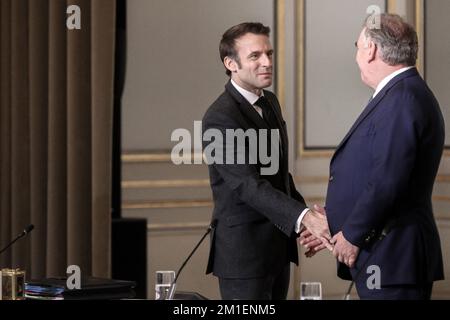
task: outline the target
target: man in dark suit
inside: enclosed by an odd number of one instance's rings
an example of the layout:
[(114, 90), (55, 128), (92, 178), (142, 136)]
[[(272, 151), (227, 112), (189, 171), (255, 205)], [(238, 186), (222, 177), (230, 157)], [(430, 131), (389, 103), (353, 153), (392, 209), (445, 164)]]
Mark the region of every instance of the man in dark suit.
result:
[[(277, 98), (272, 92), (263, 89), (272, 85), (272, 62), (273, 50), (269, 40), (269, 28), (259, 23), (243, 23), (226, 30), (220, 44), (220, 55), (230, 80), (225, 86), (225, 90), (206, 112), (203, 119), (204, 136), (216, 136), (214, 152), (210, 151), (210, 143), (204, 142), (204, 151), (209, 167), (210, 180), (214, 202), (213, 218), (215, 227), (211, 234), (211, 242), (207, 273), (213, 272), (218, 278), (222, 299), (286, 299), (290, 275), (290, 262), (298, 263), (296, 239), (303, 225), (327, 243), (330, 238), (326, 216), (308, 209), (303, 198), (295, 187), (293, 179), (288, 170), (288, 144), (286, 127)], [(228, 139), (230, 133), (236, 135)], [(274, 160), (268, 164), (267, 159)]]
[[(415, 68), (418, 49), (417, 33), (397, 15), (384, 14), (368, 18), (356, 44), (357, 48), (356, 60), (361, 72), (362, 81), (375, 90), (371, 100), (337, 148), (331, 160), (329, 183), (326, 202), (326, 213), (333, 238), (334, 247), (333, 254), (338, 260), (338, 276), (344, 279), (354, 280), (360, 299), (430, 299), (433, 282), (443, 279), (443, 266), (439, 235), (433, 215), (431, 194), (444, 146), (444, 123), (438, 102)], [(301, 242), (313, 247), (321, 241), (309, 239), (302, 234)], [(313, 253), (321, 248), (311, 249)]]

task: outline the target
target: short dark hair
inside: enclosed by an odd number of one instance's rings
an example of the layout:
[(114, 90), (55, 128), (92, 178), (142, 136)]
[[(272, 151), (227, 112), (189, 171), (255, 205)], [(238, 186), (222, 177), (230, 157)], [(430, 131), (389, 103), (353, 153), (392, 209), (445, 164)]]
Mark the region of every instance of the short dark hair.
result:
[(382, 61), (392, 66), (403, 64), (409, 66), (415, 66), (418, 54), (418, 39), (417, 34), (413, 27), (407, 23), (397, 14), (384, 14), (369, 16), (366, 20), (364, 24), (366, 28), (365, 32), (365, 36), (369, 38), (379, 47)]
[[(225, 57), (229, 57), (235, 60), (239, 63), (239, 57), (235, 48), (235, 41), (239, 38), (248, 33), (260, 35), (264, 35), (269, 37), (270, 33), (270, 27), (265, 26), (261, 23), (255, 22), (245, 22), (234, 26), (228, 29), (223, 35), (220, 43), (219, 50), (221, 61), (224, 62)], [(229, 77), (232, 73), (226, 68), (226, 73)]]

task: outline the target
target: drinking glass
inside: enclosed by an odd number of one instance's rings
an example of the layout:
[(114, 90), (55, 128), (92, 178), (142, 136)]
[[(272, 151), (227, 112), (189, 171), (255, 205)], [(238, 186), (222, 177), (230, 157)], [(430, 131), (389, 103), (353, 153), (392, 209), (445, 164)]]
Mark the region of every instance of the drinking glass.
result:
[(175, 271), (167, 270), (169, 271), (156, 271), (155, 292), (155, 300), (167, 300), (171, 284), (172, 284), (175, 278)]
[(301, 282), (300, 285), (300, 300), (322, 300), (322, 290), (321, 283), (319, 282)]

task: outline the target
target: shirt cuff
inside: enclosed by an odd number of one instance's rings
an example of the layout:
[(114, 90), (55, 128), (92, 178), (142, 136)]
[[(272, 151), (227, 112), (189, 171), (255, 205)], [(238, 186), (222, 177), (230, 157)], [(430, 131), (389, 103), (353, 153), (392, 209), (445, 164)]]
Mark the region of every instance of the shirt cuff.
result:
[(307, 212), (311, 209), (307, 208), (303, 210), (298, 219), (295, 226), (295, 232), (298, 234), (300, 234), (302, 230), (303, 232), (304, 226), (302, 225), (302, 221)]

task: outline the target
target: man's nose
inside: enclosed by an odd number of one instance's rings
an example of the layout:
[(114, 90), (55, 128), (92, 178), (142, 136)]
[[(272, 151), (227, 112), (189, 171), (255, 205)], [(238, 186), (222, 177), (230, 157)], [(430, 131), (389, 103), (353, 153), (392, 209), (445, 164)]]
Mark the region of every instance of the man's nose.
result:
[(266, 54), (265, 53), (262, 57), (262, 65), (266, 67), (272, 67), (272, 60), (270, 56)]

